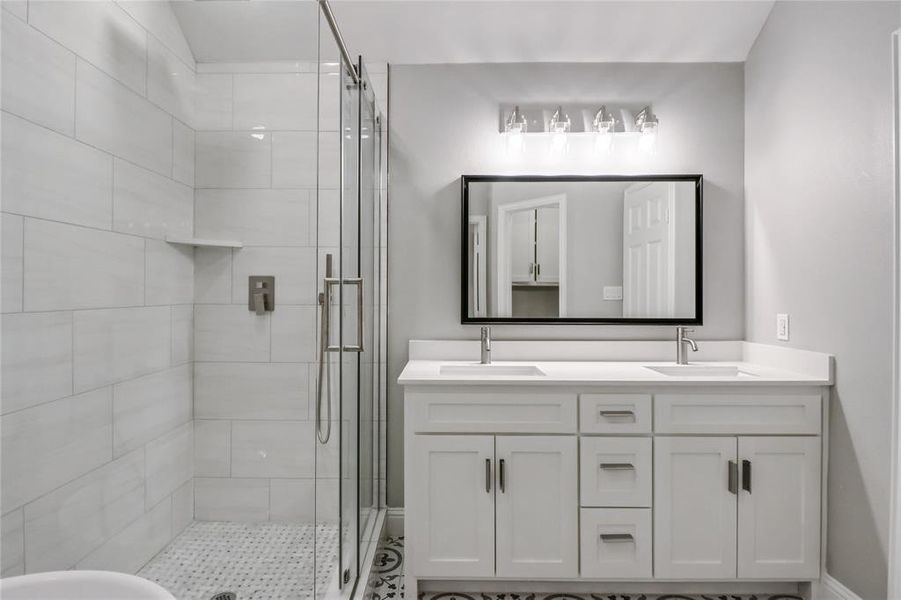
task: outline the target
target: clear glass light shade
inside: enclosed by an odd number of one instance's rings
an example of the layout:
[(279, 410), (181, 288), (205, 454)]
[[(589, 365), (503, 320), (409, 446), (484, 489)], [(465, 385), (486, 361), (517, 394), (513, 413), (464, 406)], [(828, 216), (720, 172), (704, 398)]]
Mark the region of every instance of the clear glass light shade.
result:
[(505, 149), (508, 155), (516, 155), (522, 153), (524, 144), (524, 135), (528, 129), (528, 123), (518, 106), (515, 106), (509, 117), (505, 120), (504, 133)]
[(657, 151), (658, 128), (658, 124), (655, 120), (654, 122), (646, 122), (642, 124), (640, 129), (639, 148), (640, 151), (646, 154), (653, 154)]

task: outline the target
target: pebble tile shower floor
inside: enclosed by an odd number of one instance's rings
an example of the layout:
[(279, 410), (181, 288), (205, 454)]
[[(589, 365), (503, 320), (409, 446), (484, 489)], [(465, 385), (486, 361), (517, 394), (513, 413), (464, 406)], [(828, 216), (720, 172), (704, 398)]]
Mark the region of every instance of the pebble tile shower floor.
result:
[(218, 592), (234, 592), (239, 600), (307, 600), (313, 596), (314, 532), (318, 540), (320, 567), (317, 585), (324, 590), (334, 573), (334, 568), (327, 568), (337, 561), (338, 543), (337, 526), (281, 523), (194, 522), (168, 546), (146, 565), (138, 574), (164, 587), (179, 600), (208, 600)]
[[(629, 594), (615, 593), (615, 589), (611, 589), (589, 594), (576, 594), (515, 592), (499, 593), (420, 592), (418, 600), (804, 600), (801, 596), (780, 594), (744, 595), (731, 595), (711, 594), (695, 595), (665, 594), (661, 595)], [(375, 555), (372, 573), (366, 591), (365, 600), (402, 600), (404, 596), (403, 577), (403, 537), (389, 537), (382, 541)], [(615, 586), (599, 584), (598, 588)]]

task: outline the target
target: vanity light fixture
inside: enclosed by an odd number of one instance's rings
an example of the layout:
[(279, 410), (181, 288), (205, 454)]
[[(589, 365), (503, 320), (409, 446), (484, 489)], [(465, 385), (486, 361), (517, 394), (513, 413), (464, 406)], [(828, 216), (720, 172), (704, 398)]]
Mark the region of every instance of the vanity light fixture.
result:
[(528, 131), (528, 124), (527, 120), (521, 112), (519, 106), (515, 106), (512, 112), (505, 122), (504, 126), (504, 130), (506, 142), (506, 149), (508, 154), (517, 154), (522, 152), (523, 146), (523, 135)]
[(559, 105), (549, 121), (548, 129), (552, 136), (552, 142), (551, 149), (553, 154), (558, 155), (566, 154), (568, 144), (567, 135), (571, 129), (571, 121), (568, 115), (563, 110)]
[(595, 150), (598, 154), (605, 155), (610, 154), (612, 147), (614, 130), (616, 121), (612, 113), (607, 109), (606, 105), (602, 105), (595, 115), (593, 122), (593, 127), (595, 134)]
[(654, 154), (656, 151), (659, 121), (647, 105), (635, 116), (635, 127), (640, 132), (639, 145), (639, 150), (647, 154)]

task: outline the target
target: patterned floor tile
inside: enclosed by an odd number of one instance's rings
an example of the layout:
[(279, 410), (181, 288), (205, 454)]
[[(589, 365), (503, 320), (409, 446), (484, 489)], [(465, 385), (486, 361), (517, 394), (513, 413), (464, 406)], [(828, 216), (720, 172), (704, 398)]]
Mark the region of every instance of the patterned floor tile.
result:
[[(418, 600), (804, 600), (801, 596), (776, 594), (756, 595), (728, 595), (714, 594), (692, 595), (668, 594), (629, 594), (615, 593), (611, 590), (597, 593), (583, 594), (551, 594), (524, 592), (512, 592), (500, 593), (420, 592)], [(375, 556), (372, 574), (370, 578), (365, 596), (366, 600), (404, 600), (403, 573), (403, 537), (387, 537), (380, 545)]]
[(161, 585), (179, 600), (207, 600), (217, 593), (234, 592), (239, 600), (307, 600), (313, 596), (314, 543), (318, 545), (319, 576), (316, 584), (321, 590), (327, 586), (337, 560), (338, 540), (337, 526), (284, 523), (194, 522), (167, 547), (145, 566), (138, 574)]

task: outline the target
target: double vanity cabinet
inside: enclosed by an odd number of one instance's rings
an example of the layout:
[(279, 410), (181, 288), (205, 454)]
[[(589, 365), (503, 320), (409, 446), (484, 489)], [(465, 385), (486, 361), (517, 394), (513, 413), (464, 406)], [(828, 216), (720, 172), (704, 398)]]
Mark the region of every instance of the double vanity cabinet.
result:
[[(820, 578), (824, 426), (829, 388), (821, 382), (740, 373), (733, 378), (648, 375), (641, 371), (634, 382), (621, 372), (609, 383), (574, 377), (510, 376), (486, 382), (477, 376), (423, 377), (425, 361), (400, 378), (405, 387), (405, 513), (407, 584), (415, 586), (419, 580), (690, 581), (812, 581)], [(552, 362), (536, 367), (551, 374)]]

